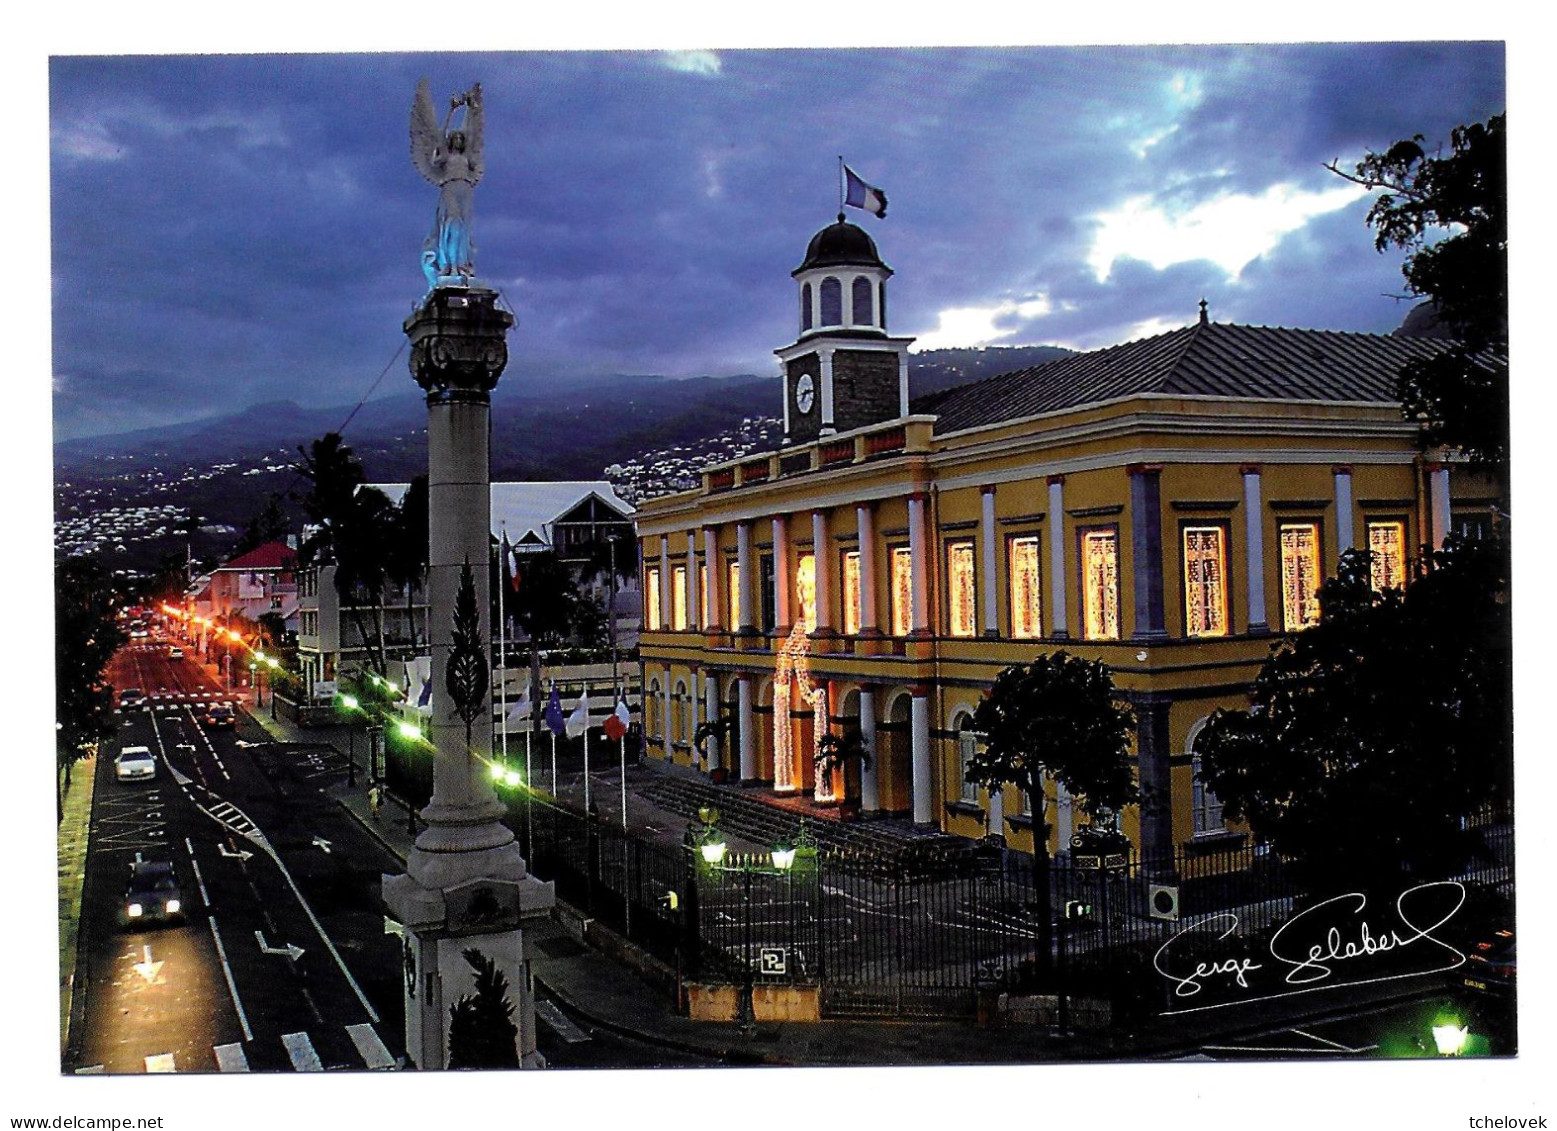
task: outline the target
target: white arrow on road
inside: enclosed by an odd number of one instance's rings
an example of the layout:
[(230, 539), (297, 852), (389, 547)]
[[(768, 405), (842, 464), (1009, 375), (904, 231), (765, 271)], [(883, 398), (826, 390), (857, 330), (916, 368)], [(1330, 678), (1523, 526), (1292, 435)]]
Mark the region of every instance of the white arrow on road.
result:
[(242, 739), (236, 739), (235, 744), (238, 748), (245, 749), (255, 747), (261, 745), (265, 745), (265, 743), (255, 742)]
[(133, 969), (149, 983), (155, 983), (164, 963), (160, 961), (153, 961), (150, 945), (144, 945), (143, 950), (143, 961), (134, 965)]
[(225, 843), (218, 843), (219, 854), (224, 857), (245, 860), (251, 858), (254, 854), (246, 850), (230, 851)]
[(304, 949), (293, 944), (288, 944), (282, 948), (274, 948), (269, 945), (262, 931), (256, 930), (254, 934), (262, 953), (273, 955), (287, 955), (294, 961), (304, 953)]
[(319, 847), (327, 854), (331, 852), (331, 842), (317, 835), (312, 840), (313, 845)]

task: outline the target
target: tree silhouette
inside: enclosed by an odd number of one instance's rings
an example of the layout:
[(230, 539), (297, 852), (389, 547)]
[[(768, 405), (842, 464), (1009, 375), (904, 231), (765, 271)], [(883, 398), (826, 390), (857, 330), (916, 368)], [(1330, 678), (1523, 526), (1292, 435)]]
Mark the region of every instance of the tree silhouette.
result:
[(55, 574), (56, 754), (56, 784), (57, 820), (62, 817), (63, 790), (69, 786), (72, 763), (85, 756), (101, 739), (113, 734), (111, 691), (103, 676), (112, 654), (128, 639), (115, 618), (117, 600), (111, 578), (104, 568), (82, 557), (59, 562)]
[(463, 950), (463, 956), (475, 973), (475, 993), (462, 996), (450, 1008), (449, 1050), (448, 1065), (449, 1069), (499, 1069), (520, 1067), (516, 1041), (519, 1030), (512, 1018), (516, 1006), (507, 998), (508, 982), (492, 958), (473, 948)]
[(972, 728), (982, 736), (983, 745), (964, 769), (968, 780), (996, 788), (1003, 784), (1014, 784), (1028, 799), (1034, 823), (1035, 891), (1038, 913), (1038, 964), (1042, 973), (1050, 969), (1052, 929), (1044, 790), (1045, 776), (1062, 782), (1088, 816), (1112, 813), (1140, 797), (1127, 753), (1135, 722), (1133, 712), (1119, 702), (1108, 666), (1060, 651), (1002, 670), (975, 710)]

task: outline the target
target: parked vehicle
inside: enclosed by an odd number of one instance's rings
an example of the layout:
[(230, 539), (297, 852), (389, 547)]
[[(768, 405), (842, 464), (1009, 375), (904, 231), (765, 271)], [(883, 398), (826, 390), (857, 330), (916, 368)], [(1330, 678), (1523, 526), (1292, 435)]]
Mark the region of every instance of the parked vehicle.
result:
[(130, 687), (122, 689), (119, 694), (119, 705), (121, 709), (132, 707), (144, 703), (146, 697), (141, 688)]
[(222, 729), (232, 729), (235, 724), (235, 713), (231, 707), (224, 704), (216, 704), (209, 708), (203, 720), (207, 727)]
[(181, 660), (185, 658), (184, 650), (178, 646), (171, 646), (168, 655), (169, 660)]
[(118, 781), (133, 781), (150, 779), (156, 776), (156, 759), (147, 746), (129, 746), (123, 748), (115, 760), (115, 773)]

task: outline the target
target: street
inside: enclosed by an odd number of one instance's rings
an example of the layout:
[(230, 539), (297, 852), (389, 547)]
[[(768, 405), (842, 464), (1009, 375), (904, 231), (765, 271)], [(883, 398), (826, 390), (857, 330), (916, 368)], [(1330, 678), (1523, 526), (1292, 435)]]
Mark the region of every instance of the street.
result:
[[(252, 690), (220, 688), (217, 674), (196, 659), (169, 660), (167, 642), (137, 641), (120, 650), (107, 673), (114, 688), (139, 687), (146, 703), (118, 712), (119, 732), (98, 758), (77, 972), (78, 1000), (62, 1068), (67, 1073), (249, 1072), (390, 1069), (403, 1063), (402, 958), (398, 940), (385, 932), (379, 893), (380, 875), (401, 870), (401, 862), (324, 791), (348, 779), (347, 754), (328, 742), (276, 743), (245, 713), (255, 708)], [(712, 1063), (586, 1026), (542, 992), (537, 1010), (540, 1050), (552, 1066), (641, 1066)], [(131, 863), (136, 861), (171, 861), (177, 874), (186, 915), (182, 923), (130, 925), (121, 911)], [(124, 746), (148, 746), (158, 765), (150, 781), (116, 781), (113, 758)], [(203, 715), (216, 702), (238, 706), (236, 727), (212, 728)], [(361, 750), (355, 779), (366, 788)]]

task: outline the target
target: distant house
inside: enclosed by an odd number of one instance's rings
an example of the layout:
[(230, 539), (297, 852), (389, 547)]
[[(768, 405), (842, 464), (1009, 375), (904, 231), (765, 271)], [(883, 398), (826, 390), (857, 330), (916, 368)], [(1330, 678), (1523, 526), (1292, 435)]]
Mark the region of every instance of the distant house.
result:
[(209, 587), (209, 617), (223, 621), (236, 616), (257, 623), (262, 616), (273, 614), (280, 616), (289, 632), (299, 628), (299, 609), (296, 550), (281, 542), (269, 542), (249, 551), (219, 566), (212, 572)]
[[(491, 532), (495, 546), (505, 536), (518, 555), (554, 550), (565, 560), (580, 566), (591, 558), (594, 549), (614, 535), (632, 552), (637, 548), (632, 509), (606, 481), (570, 481), (562, 482), (496, 482), (491, 484)], [(300, 574), (299, 660), (308, 686), (336, 681), (338, 673), (361, 666), (369, 650), (363, 633), (379, 631), (375, 617), (362, 615), (366, 594), (344, 606), (334, 584), (334, 565), (320, 562)], [(425, 653), (427, 638), (427, 602), (419, 586), (409, 594), (391, 587), (375, 616), (382, 616), (385, 650), (392, 660), (412, 660)], [(642, 608), (636, 578), (629, 577), (617, 595), (620, 645), (629, 648), (635, 641)], [(369, 484), (398, 505), (410, 485), (406, 483)], [(587, 582), (600, 596), (609, 587), (607, 578)]]

